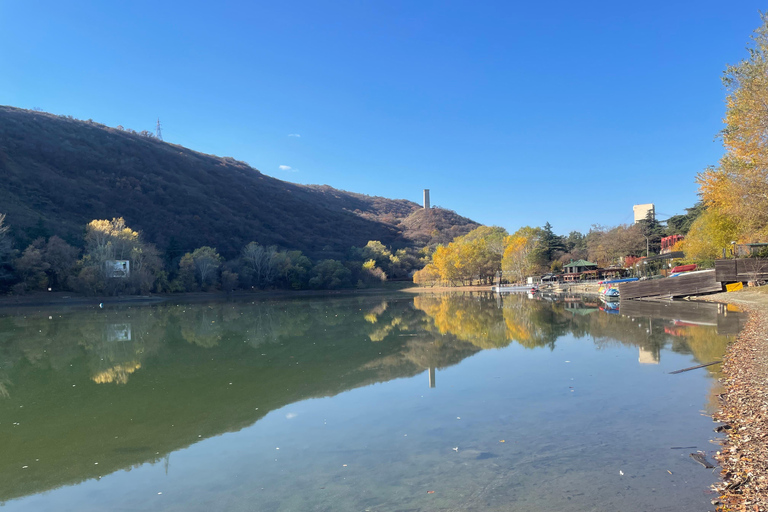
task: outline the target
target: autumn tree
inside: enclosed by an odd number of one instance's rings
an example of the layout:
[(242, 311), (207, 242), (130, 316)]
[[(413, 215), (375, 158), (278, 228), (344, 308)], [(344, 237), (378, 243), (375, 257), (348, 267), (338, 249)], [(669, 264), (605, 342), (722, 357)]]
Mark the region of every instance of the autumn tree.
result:
[(544, 262), (542, 243), (542, 229), (527, 226), (521, 228), (505, 239), (505, 250), (502, 261), (502, 270), (505, 279), (511, 282), (522, 282), (527, 276), (542, 272)]
[(379, 284), (387, 280), (387, 275), (381, 268), (376, 266), (376, 261), (372, 259), (363, 263), (362, 268), (362, 278), (358, 282), (358, 287), (363, 287), (367, 284)]
[[(726, 68), (723, 81), (727, 91), (725, 125), (721, 135), (726, 152), (716, 167), (712, 167), (698, 175), (699, 193), (705, 206), (713, 213), (699, 223), (698, 229), (714, 224), (722, 227), (722, 222), (732, 222), (735, 227), (735, 240), (745, 242), (763, 240), (768, 234), (768, 52), (768, 14), (761, 14), (762, 25), (754, 32), (748, 58)], [(722, 220), (725, 215), (731, 220)], [(703, 252), (711, 254), (711, 249)]]
[(503, 228), (492, 226), (481, 226), (467, 234), (456, 238), (449, 245), (438, 245), (431, 257), (431, 261), (421, 273), (414, 274), (414, 279), (418, 282), (424, 284), (434, 284), (435, 275), (439, 281), (452, 285), (467, 284), (471, 285), (476, 282), (491, 283), (501, 267), (507, 233)]
[(593, 225), (586, 237), (587, 250), (589, 261), (594, 262), (601, 266), (608, 266), (615, 263), (624, 256), (641, 254), (645, 252), (646, 242), (640, 224), (632, 225), (621, 225), (609, 228), (598, 225)]
[[(123, 218), (114, 218), (110, 220), (93, 220), (86, 227), (85, 243), (86, 241), (85, 255), (81, 263), (82, 269), (78, 277), (78, 288), (85, 293), (116, 293), (128, 289), (128, 291), (149, 290), (154, 282), (154, 274), (161, 266), (157, 251), (142, 241), (140, 233), (128, 227)], [(139, 259), (140, 275), (135, 280), (110, 278), (106, 263), (111, 260), (126, 260), (131, 261), (131, 257)], [(136, 285), (135, 289), (128, 288)]]
[(730, 242), (735, 240), (738, 229), (737, 225), (729, 215), (720, 213), (715, 209), (708, 209), (694, 221), (686, 238), (682, 243), (682, 247), (688, 259), (697, 260), (713, 260), (722, 256), (722, 249), (730, 246)]
[(104, 262), (108, 260), (124, 260), (128, 258), (132, 249), (140, 243), (139, 233), (127, 227), (122, 217), (109, 220), (93, 220), (86, 227), (86, 234), (85, 238), (87, 255), (95, 265), (103, 267)]
[(450, 284), (455, 285), (459, 283), (463, 275), (463, 264), (458, 258), (458, 253), (448, 246), (438, 245), (435, 250), (432, 256), (432, 262), (438, 273), (441, 280)]
[(434, 264), (430, 263), (423, 268), (415, 272), (413, 276), (413, 282), (420, 286), (433, 286), (440, 282), (440, 275), (438, 269)]

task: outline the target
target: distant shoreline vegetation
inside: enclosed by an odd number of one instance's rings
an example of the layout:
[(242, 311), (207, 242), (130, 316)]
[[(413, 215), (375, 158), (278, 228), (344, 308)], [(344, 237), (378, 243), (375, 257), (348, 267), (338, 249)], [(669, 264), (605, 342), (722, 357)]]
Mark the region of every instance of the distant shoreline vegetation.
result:
[(31, 291), (71, 291), (88, 296), (103, 295), (219, 291), (283, 289), (292, 290), (329, 290), (374, 287), (389, 279), (409, 280), (414, 271), (424, 266), (429, 249), (402, 248), (393, 251), (378, 241), (370, 241), (363, 247), (350, 247), (345, 260), (324, 259), (315, 262), (298, 250), (284, 250), (250, 241), (236, 258), (225, 260), (214, 247), (203, 246), (186, 253), (170, 266), (165, 256), (152, 244), (145, 241), (140, 233), (127, 226), (123, 218), (91, 221), (87, 226), (82, 251), (57, 236), (36, 239), (20, 253), (13, 249), (4, 214), (0, 214), (0, 281), (5, 289), (18, 296)]

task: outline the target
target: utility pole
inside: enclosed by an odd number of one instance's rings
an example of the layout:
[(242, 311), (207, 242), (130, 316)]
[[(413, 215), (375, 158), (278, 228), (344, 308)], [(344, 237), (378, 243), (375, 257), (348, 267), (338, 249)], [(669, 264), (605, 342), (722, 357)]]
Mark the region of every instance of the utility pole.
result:
[(161, 128), (161, 124), (158, 116), (156, 127), (156, 138), (161, 141), (163, 141), (162, 133)]

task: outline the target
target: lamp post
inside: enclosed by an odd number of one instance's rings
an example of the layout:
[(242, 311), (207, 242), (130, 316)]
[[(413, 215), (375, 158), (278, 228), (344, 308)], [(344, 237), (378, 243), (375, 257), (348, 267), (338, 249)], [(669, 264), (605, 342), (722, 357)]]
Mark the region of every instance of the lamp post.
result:
[(735, 261), (736, 257), (735, 249), (736, 245), (736, 241), (731, 241), (731, 246), (733, 258)]
[(649, 237), (644, 235), (643, 235), (646, 240), (646, 259), (649, 255)]

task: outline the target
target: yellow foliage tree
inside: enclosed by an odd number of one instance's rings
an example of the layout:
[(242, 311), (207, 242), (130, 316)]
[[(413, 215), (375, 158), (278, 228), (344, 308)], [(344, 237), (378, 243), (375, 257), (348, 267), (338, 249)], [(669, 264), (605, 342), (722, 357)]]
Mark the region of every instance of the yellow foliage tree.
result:
[(737, 233), (737, 227), (730, 215), (718, 213), (717, 208), (709, 208), (694, 221), (686, 238), (680, 243), (688, 259), (697, 260), (712, 260), (722, 256), (722, 249), (729, 246), (731, 241), (734, 241)]
[(440, 275), (438, 269), (434, 264), (430, 263), (420, 270), (414, 273), (413, 279), (414, 283), (420, 286), (433, 286), (440, 281)]
[(139, 233), (126, 226), (124, 219), (121, 217), (110, 220), (93, 220), (86, 227), (86, 233), (85, 240), (88, 254), (95, 260), (101, 263), (108, 259), (127, 259), (133, 248), (139, 244)]
[(502, 228), (482, 226), (465, 235), (457, 238), (447, 245), (439, 245), (432, 255), (432, 261), (423, 269), (414, 275), (414, 282), (423, 285), (432, 285), (439, 281), (450, 285), (467, 284), (471, 285), (476, 282), (492, 283), (494, 277), (500, 268), (506, 231)]
[(538, 228), (532, 228), (527, 226), (520, 229), (512, 235), (505, 239), (505, 248), (502, 260), (502, 269), (505, 279), (511, 282), (519, 282), (524, 280), (526, 276), (530, 275), (540, 270), (541, 264), (541, 230)]
[(699, 192), (705, 205), (718, 214), (730, 217), (736, 229), (735, 240), (745, 242), (762, 240), (768, 236), (768, 63), (768, 15), (761, 14), (762, 25), (756, 30), (752, 38), (753, 46), (749, 49), (749, 58), (727, 67), (722, 81), (727, 89), (725, 127), (721, 134), (726, 153), (720, 161), (719, 166), (710, 168), (698, 175)]

